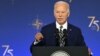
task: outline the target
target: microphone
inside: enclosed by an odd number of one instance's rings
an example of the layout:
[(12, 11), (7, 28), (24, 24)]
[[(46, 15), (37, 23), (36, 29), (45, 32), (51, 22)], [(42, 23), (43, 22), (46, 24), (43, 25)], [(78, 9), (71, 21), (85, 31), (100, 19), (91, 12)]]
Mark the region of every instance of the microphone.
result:
[(68, 28), (67, 30), (65, 29), (63, 30), (64, 36), (63, 37), (65, 41), (65, 45), (68, 46), (68, 38), (67, 38), (69, 34), (72, 30), (73, 29)]
[(55, 31), (54, 36), (55, 34), (56, 42), (56, 46), (59, 46), (59, 39), (60, 39), (59, 35), (59, 31), (56, 27)]
[[(60, 33), (58, 29), (55, 30), (55, 35), (57, 43), (57, 47), (58, 45), (61, 47), (68, 46), (68, 37), (67, 39), (69, 32), (72, 30), (70, 29), (66, 30), (65, 28), (63, 31), (63, 35), (62, 39), (59, 35)], [(62, 42), (63, 46), (60, 46), (60, 42), (61, 44)]]
[(67, 37), (71, 30), (72, 32), (72, 29), (67, 29), (69, 30), (64, 29), (63, 32), (65, 37)]
[(67, 37), (67, 30), (65, 28), (63, 31), (64, 35), (64, 37)]
[(55, 36), (58, 40), (59, 38), (59, 30), (57, 28), (55, 31)]
[(67, 46), (68, 45), (67, 34), (67, 30), (65, 28), (63, 31), (63, 35), (62, 40), (61, 40), (64, 46)]

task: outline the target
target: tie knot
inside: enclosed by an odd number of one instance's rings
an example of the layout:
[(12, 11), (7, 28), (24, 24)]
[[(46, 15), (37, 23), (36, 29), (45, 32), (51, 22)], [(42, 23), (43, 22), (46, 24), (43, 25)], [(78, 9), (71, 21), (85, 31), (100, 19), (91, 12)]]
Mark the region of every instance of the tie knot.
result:
[(60, 29), (64, 28), (62, 27), (64, 26), (60, 26)]
[(63, 26), (60, 26), (60, 32), (64, 31), (62, 30)]

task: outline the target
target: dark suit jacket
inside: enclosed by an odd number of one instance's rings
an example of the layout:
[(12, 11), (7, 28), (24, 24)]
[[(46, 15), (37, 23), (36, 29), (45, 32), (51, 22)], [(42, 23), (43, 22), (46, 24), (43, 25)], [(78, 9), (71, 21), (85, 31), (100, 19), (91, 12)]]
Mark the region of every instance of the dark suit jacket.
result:
[[(32, 44), (31, 47), (32, 49), (32, 46), (58, 46), (57, 42), (57, 38), (55, 36), (56, 24), (54, 23), (50, 23), (52, 24), (49, 24), (45, 26), (41, 29), (41, 33), (42, 33), (44, 37), (43, 40), (36, 45)], [(84, 39), (80, 30), (80, 29), (68, 23), (67, 35), (68, 35), (66, 38), (66, 46), (86, 46), (85, 41), (84, 43)]]
[[(32, 53), (32, 47), (35, 46), (58, 46), (60, 45), (56, 43), (58, 42), (56, 36), (55, 37), (56, 31), (55, 33), (56, 29), (56, 24), (54, 23), (50, 23), (52, 24), (49, 24), (45, 26), (41, 29), (41, 33), (43, 34), (44, 38), (43, 37), (42, 41), (35, 45), (33, 44), (31, 45), (30, 50)], [(65, 40), (66, 44), (66, 46), (86, 46), (85, 41), (84, 43), (84, 38), (83, 37), (80, 29), (68, 23), (67, 36)]]

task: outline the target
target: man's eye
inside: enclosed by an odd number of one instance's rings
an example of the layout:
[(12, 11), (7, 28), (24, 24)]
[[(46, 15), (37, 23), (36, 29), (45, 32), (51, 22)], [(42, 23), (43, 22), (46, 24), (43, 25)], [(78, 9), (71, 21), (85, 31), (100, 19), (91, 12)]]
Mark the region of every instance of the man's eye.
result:
[(61, 12), (64, 13), (66, 12)]
[(59, 11), (55, 12), (58, 13), (59, 13)]

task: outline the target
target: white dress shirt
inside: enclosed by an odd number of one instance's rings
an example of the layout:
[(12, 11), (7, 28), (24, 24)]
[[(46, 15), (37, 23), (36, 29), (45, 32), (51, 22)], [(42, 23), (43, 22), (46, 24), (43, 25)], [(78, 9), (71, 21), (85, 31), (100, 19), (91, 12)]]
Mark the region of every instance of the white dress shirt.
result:
[(65, 29), (67, 30), (68, 26), (67, 20), (63, 25), (60, 25), (56, 20), (56, 27), (60, 32), (60, 26), (63, 26), (62, 31)]

